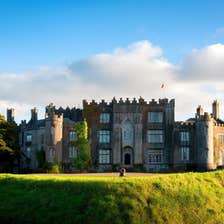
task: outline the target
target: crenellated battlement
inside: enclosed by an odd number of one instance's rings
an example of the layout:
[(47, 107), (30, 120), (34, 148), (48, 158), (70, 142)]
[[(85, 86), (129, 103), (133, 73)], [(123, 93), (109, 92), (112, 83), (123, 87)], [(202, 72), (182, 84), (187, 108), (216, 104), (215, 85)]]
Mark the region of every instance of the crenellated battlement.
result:
[(132, 99), (127, 98), (125, 99), (121, 98), (118, 100), (114, 97), (111, 102), (106, 102), (103, 98), (99, 103), (94, 100), (93, 100), (89, 102), (87, 100), (83, 100), (83, 108), (87, 106), (103, 106), (120, 105), (141, 105), (158, 106), (173, 105), (174, 107), (174, 99), (171, 99), (170, 102), (167, 98), (161, 99), (160, 99), (157, 101), (154, 99), (148, 102), (146, 101), (140, 96), (139, 99), (134, 98)]
[(219, 124), (215, 123), (214, 126), (217, 127), (224, 127), (224, 124)]
[(184, 121), (186, 122), (177, 122), (175, 123), (176, 127), (180, 128), (183, 127), (192, 127), (196, 124), (194, 122), (190, 122)]
[(59, 116), (65, 117), (63, 118), (68, 118), (74, 121), (81, 121), (82, 119), (82, 110), (75, 107), (71, 108), (68, 106), (64, 109), (63, 107), (59, 107), (58, 110), (52, 103), (46, 107), (45, 118), (51, 117), (51, 119), (54, 115), (58, 116), (53, 118), (55, 119), (62, 118)]
[(196, 113), (196, 117), (197, 121), (209, 121), (213, 120), (213, 118), (212, 114), (210, 114), (206, 112), (205, 111), (203, 115), (197, 115)]
[(21, 125), (26, 125), (26, 120), (21, 120)]
[(63, 114), (60, 115), (56, 114), (52, 114), (51, 116), (47, 117), (46, 118), (46, 123), (47, 121), (50, 122), (56, 123), (55, 122), (57, 123), (58, 122), (62, 123), (60, 122), (63, 122)]
[(50, 118), (49, 116), (48, 119), (58, 120), (63, 119), (63, 114), (52, 114)]

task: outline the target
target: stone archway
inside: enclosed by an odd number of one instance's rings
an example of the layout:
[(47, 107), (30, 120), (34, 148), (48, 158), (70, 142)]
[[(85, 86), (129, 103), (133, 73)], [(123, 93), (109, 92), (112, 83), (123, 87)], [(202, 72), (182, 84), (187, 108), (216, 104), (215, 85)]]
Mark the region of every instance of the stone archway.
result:
[(131, 147), (127, 147), (123, 148), (123, 165), (126, 166), (132, 166), (133, 164), (133, 148)]

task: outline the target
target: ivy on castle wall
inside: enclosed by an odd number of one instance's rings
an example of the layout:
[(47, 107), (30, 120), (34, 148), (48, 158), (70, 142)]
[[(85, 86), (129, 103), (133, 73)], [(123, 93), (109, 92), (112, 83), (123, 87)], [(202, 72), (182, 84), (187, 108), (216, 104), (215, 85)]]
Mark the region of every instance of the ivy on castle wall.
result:
[(73, 163), (74, 167), (80, 170), (81, 172), (89, 169), (91, 165), (91, 161), (90, 146), (88, 140), (88, 129), (87, 122), (85, 121), (81, 122), (79, 122), (75, 123), (74, 128), (75, 133), (76, 131), (77, 138), (73, 143), (77, 150), (77, 156), (78, 157), (74, 158)]

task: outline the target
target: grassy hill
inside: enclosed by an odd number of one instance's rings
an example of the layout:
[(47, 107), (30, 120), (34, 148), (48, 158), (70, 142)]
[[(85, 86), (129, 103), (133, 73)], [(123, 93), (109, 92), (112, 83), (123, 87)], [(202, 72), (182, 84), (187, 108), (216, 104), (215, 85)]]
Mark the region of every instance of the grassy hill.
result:
[(201, 173), (169, 174), (147, 177), (86, 177), (52, 176), (30, 175), (10, 175), (4, 174), (0, 175), (0, 223), (46, 223), (50, 224), (57, 223), (65, 224), (70, 223), (83, 223), (98, 224), (125, 223), (127, 224), (136, 223), (140, 224), (145, 223), (203, 223), (219, 224), (224, 223), (224, 171), (215, 171), (217, 172)]

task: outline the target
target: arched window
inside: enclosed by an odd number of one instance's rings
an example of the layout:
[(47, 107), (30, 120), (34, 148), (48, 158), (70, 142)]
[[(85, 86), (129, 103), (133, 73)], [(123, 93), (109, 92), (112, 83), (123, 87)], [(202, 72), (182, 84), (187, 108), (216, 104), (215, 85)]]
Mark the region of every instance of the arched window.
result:
[(123, 124), (122, 131), (122, 140), (123, 146), (133, 146), (134, 138), (134, 129), (132, 123), (128, 120)]

